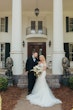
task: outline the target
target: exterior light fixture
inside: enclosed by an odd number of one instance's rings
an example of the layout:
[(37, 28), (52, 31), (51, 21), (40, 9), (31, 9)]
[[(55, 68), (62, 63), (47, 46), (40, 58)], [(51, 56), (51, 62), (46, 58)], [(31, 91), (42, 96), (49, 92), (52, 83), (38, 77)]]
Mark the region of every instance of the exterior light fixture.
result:
[(38, 0), (36, 0), (36, 7), (34, 11), (36, 16), (40, 15), (39, 14), (38, 2)]

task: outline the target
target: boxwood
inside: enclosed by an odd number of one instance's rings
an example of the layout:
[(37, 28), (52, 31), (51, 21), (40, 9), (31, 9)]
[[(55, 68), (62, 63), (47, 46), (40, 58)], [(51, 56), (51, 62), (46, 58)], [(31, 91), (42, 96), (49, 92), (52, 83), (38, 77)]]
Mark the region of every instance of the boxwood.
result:
[(5, 91), (6, 90), (8, 86), (8, 82), (7, 78), (1, 77), (0, 78), (0, 91)]
[(72, 90), (73, 88), (73, 77), (72, 75), (69, 79), (69, 86)]

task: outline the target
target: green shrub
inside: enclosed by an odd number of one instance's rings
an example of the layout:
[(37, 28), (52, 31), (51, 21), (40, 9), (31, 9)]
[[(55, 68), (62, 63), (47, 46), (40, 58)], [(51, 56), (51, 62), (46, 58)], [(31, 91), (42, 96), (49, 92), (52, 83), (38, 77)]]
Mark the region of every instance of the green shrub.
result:
[(69, 79), (69, 86), (72, 90), (73, 88), (73, 77), (72, 75)]
[(6, 90), (8, 86), (8, 82), (7, 78), (0, 77), (0, 91), (5, 91)]

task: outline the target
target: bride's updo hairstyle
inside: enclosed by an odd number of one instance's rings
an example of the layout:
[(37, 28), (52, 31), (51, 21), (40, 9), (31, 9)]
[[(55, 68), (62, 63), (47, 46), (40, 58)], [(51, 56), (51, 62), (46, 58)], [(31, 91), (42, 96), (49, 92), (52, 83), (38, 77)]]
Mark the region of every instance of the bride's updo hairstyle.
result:
[(45, 61), (45, 59), (44, 55), (40, 55), (39, 57), (40, 61)]

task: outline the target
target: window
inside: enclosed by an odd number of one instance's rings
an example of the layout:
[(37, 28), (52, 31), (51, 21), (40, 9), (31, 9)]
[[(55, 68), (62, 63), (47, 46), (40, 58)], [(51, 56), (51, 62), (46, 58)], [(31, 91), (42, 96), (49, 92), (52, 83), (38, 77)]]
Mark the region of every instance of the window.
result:
[(43, 29), (42, 25), (42, 21), (38, 21), (38, 33), (42, 34), (43, 31), (41, 30)]
[(42, 21), (38, 21), (38, 30), (42, 30)]
[(5, 18), (0, 18), (0, 32), (5, 32)]
[(69, 57), (70, 61), (73, 61), (73, 43), (70, 43), (69, 46)]
[(31, 21), (31, 33), (34, 34), (35, 32), (35, 21)]
[(38, 30), (42, 30), (43, 26), (42, 27), (43, 23), (42, 21), (31, 21), (31, 30), (35, 30), (35, 28), (38, 28)]
[(35, 30), (35, 21), (31, 21), (31, 30)]
[(73, 61), (73, 43), (64, 43), (64, 47), (65, 55), (70, 61)]
[(0, 32), (8, 32), (8, 17), (3, 17), (5, 18), (0, 18)]
[(73, 18), (69, 18), (69, 24), (70, 32), (72, 32), (73, 30)]
[(66, 32), (73, 32), (73, 18), (66, 17)]

